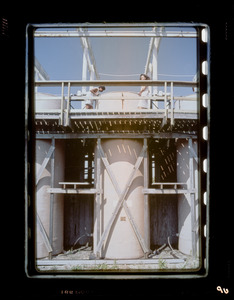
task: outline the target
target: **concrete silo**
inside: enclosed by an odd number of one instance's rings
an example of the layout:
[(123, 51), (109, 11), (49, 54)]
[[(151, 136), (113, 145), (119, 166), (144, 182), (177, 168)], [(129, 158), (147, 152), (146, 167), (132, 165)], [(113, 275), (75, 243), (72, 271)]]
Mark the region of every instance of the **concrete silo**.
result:
[[(46, 234), (52, 248), (52, 254), (59, 254), (63, 249), (63, 194), (53, 194), (48, 193), (48, 189), (64, 179), (64, 159), (63, 142), (57, 140), (53, 143), (51, 139), (45, 140), (36, 139), (36, 180), (37, 184), (36, 189), (36, 212), (37, 216), (36, 239), (36, 257), (40, 258), (48, 256), (48, 247), (46, 247)], [(60, 108), (60, 100), (54, 99), (47, 100), (45, 95), (36, 96), (36, 111), (50, 109), (56, 109)]]

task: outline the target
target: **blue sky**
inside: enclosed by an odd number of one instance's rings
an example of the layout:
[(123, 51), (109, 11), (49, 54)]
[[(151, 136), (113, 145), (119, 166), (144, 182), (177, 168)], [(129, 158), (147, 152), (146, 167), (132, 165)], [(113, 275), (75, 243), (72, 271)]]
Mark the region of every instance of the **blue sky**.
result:
[[(139, 74), (144, 72), (150, 39), (147, 37), (140, 38), (126, 37), (91, 37), (90, 40), (95, 58), (98, 72), (100, 73), (100, 79), (106, 80), (123, 79), (139, 79)], [(35, 38), (35, 55), (49, 76), (51, 80), (82, 80), (82, 64), (83, 50), (81, 45), (80, 38)], [(191, 81), (196, 73), (197, 64), (196, 59), (196, 38), (162, 38), (159, 49), (158, 58), (158, 80), (180, 80)], [(192, 93), (192, 89), (178, 88), (174, 94), (181, 95), (187, 95)], [(122, 87), (123, 90), (137, 91), (139, 87)], [(106, 92), (118, 89), (115, 87), (108, 87)], [(122, 76), (118, 77), (110, 75), (128, 75), (131, 74), (136, 74), (132, 76)], [(74, 87), (70, 93), (76, 93), (77, 89)], [(194, 31), (192, 27), (184, 29)], [(48, 91), (53, 93), (53, 89), (49, 89)], [(57, 89), (54, 89), (54, 93), (57, 93)], [(103, 74), (111, 74), (109, 75), (101, 75)]]

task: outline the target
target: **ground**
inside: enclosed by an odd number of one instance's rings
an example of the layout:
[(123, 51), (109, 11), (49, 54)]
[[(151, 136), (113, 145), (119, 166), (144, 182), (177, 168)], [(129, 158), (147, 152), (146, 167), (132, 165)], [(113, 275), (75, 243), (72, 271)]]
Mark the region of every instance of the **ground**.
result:
[(42, 272), (45, 271), (53, 271), (57, 272), (62, 271), (68, 271), (79, 272), (84, 270), (93, 271), (128, 271), (135, 270), (139, 271), (143, 270), (152, 272), (153, 270), (157, 271), (184, 271), (182, 270), (191, 271), (199, 269), (199, 259), (183, 254), (177, 250), (172, 250), (167, 246), (158, 254), (153, 253), (146, 259), (143, 258), (131, 260), (124, 260), (90, 259), (90, 255), (92, 254), (92, 250), (90, 246), (85, 246), (72, 251), (70, 250), (55, 256), (50, 260), (47, 258), (37, 260), (37, 269)]

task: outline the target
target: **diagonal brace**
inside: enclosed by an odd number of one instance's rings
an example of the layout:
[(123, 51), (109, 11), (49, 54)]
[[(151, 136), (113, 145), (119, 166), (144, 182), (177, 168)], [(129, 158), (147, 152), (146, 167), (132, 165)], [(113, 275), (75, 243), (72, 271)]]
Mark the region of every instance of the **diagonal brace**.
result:
[(48, 252), (51, 253), (52, 253), (53, 250), (51, 245), (47, 234), (45, 229), (39, 216), (37, 212), (37, 223), (39, 227), (39, 229), (41, 233), (42, 237)]
[(36, 185), (37, 185), (43, 172), (49, 161), (51, 156), (53, 153), (55, 149), (55, 146), (52, 145), (49, 149), (49, 150), (39, 170), (36, 177)]

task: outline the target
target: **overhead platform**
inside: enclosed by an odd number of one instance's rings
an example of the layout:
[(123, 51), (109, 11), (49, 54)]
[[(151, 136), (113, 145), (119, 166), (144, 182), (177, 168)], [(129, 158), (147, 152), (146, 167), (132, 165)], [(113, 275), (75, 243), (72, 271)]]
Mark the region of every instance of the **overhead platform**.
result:
[(110, 133), (146, 133), (173, 132), (193, 134), (197, 133), (198, 117), (198, 113), (195, 111), (173, 111), (173, 124), (172, 121), (172, 113), (164, 110), (165, 109), (149, 109), (129, 111), (111, 111), (89, 110), (74, 110), (70, 110), (69, 118), (67, 126), (62, 125), (60, 110), (55, 110), (40, 112), (36, 112), (35, 117), (36, 132), (41, 134), (45, 133), (87, 133), (92, 134), (103, 133), (101, 134)]
[[(160, 86), (165, 89), (160, 95), (151, 93), (146, 96), (140, 96), (136, 93), (130, 92), (119, 92), (103, 93), (102, 95), (91, 97), (94, 109), (75, 109), (73, 106), (79, 102), (80, 107), (84, 106), (86, 100), (90, 100), (90, 95), (83, 94), (79, 95), (70, 95), (70, 87), (73, 84), (79, 87), (88, 83), (83, 81), (70, 82), (56, 82), (52, 81), (36, 82), (36, 86), (61, 86), (61, 96), (46, 95), (38, 94), (35, 95), (36, 104), (35, 109), (35, 117), (36, 133), (41, 134), (45, 133), (49, 134), (54, 133), (105, 134), (135, 133), (139, 134), (144, 133), (144, 134), (174, 132), (186, 134), (196, 134), (199, 116), (197, 106), (198, 99), (196, 93), (189, 96), (174, 96), (174, 86), (180, 86), (193, 87), (197, 84), (193, 82), (175, 82), (145, 80), (144, 86)], [(89, 84), (122, 85), (138, 85), (142, 84), (142, 80), (130, 81), (95, 81), (89, 81)], [(138, 109), (138, 102), (147, 101), (147, 109)], [(67, 95), (66, 97), (64, 91), (65, 85), (68, 85)]]

